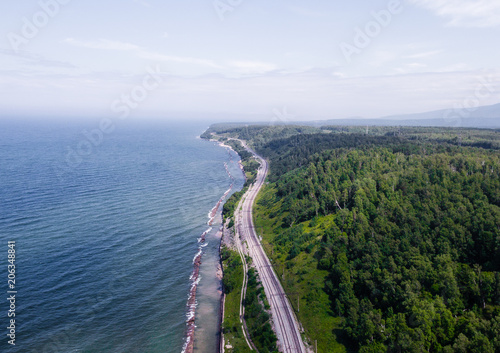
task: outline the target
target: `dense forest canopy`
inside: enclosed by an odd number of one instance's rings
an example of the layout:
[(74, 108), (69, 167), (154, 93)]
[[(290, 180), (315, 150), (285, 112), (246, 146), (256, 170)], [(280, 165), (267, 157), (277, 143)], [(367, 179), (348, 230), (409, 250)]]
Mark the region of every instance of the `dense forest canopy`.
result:
[(258, 202), (270, 211), (264, 214), (273, 224), (274, 241), (272, 251), (290, 267), (300, 256), (313, 258), (318, 269), (327, 272), (323, 289), (329, 296), (332, 315), (342, 317), (342, 333), (339, 337), (349, 350), (367, 352), (500, 352), (500, 153), (497, 148), (500, 132), (491, 130), (460, 130), (454, 135), (452, 129), (408, 128), (402, 134), (400, 128), (381, 128), (369, 134), (324, 126), (322, 134), (308, 128), (289, 127), (244, 127), (222, 132), (250, 141), (256, 150), (270, 161), (271, 173), (264, 197)]

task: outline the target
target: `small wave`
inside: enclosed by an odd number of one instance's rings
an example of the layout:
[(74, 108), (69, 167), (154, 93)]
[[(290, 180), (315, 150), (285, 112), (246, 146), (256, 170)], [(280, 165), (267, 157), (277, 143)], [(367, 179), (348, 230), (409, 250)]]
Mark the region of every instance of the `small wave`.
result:
[(201, 276), (199, 276), (192, 282), (191, 287), (191, 289), (195, 288), (199, 283), (201, 279)]
[(184, 343), (181, 353), (186, 353), (188, 345), (190, 344), (191, 339), (192, 338), (188, 336), (185, 343)]
[(198, 257), (200, 257), (202, 255), (202, 251), (203, 250), (199, 249), (198, 253), (195, 255), (193, 259), (193, 263), (195, 263), (197, 261)]
[(198, 243), (203, 243), (205, 242), (205, 238), (208, 233), (214, 228), (210, 227), (205, 231), (205, 232), (201, 234), (200, 238), (198, 238)]
[(196, 304), (193, 309), (188, 311), (187, 315), (186, 313), (187, 321), (188, 321), (192, 320), (195, 316), (195, 310)]

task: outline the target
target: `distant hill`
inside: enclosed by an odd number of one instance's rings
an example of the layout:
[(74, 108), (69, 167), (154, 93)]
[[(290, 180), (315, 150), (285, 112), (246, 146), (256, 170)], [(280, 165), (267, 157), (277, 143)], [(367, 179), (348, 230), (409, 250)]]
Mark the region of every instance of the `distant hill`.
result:
[(389, 116), (376, 119), (364, 119), (360, 118), (342, 119), (333, 119), (322, 121), (307, 122), (308, 125), (312, 124), (316, 126), (325, 125), (371, 126), (423, 126), (446, 127), (492, 128), (500, 128), (500, 103), (493, 105), (479, 107), (473, 111), (464, 109), (460, 110), (447, 109), (415, 114), (397, 115)]
[[(233, 122), (213, 124), (211, 128), (220, 129), (224, 129), (235, 128), (247, 125), (261, 125), (265, 126), (274, 125), (278, 126), (285, 125), (314, 126), (312, 127), (333, 126), (404, 126), (427, 127), (453, 127), (500, 129), (500, 104), (479, 107), (474, 110), (460, 110), (446, 109), (414, 114), (407, 114), (395, 115), (372, 119), (368, 119), (360, 117), (353, 117), (341, 119), (330, 119), (307, 121), (293, 120), (293, 121), (274, 119), (270, 122), (269, 120), (264, 120), (258, 121), (256, 116), (240, 116), (230, 115)], [(224, 121), (227, 116), (218, 115), (220, 121)], [(232, 121), (228, 119), (225, 121)]]

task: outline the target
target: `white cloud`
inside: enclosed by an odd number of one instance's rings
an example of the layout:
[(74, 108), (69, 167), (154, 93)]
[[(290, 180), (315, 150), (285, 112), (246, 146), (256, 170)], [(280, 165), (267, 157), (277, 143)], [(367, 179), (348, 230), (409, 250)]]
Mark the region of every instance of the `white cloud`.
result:
[(108, 40), (109, 39), (99, 39), (95, 41), (83, 41), (77, 40), (73, 38), (66, 38), (63, 42), (71, 45), (93, 49), (115, 50), (122, 51), (140, 50), (141, 48), (136, 45), (124, 42)]
[(455, 72), (466, 71), (468, 66), (464, 63), (458, 63), (454, 64), (451, 64), (447, 66), (435, 70), (435, 72), (440, 72), (444, 73), (449, 72)]
[(394, 71), (398, 74), (403, 74), (403, 75), (407, 74), (423, 72), (428, 71), (427, 69), (428, 69), (427, 65), (421, 63), (415, 62), (411, 63), (410, 63), (403, 65), (404, 66), (394, 68)]
[(56, 60), (50, 59), (40, 55), (25, 51), (16, 51), (8, 49), (0, 49), (0, 55), (3, 55), (15, 58), (20, 62), (18, 63), (24, 63), (30, 66), (39, 66), (59, 68), (76, 68), (72, 63)]
[(155, 52), (145, 50), (141, 50), (138, 54), (138, 56), (144, 59), (156, 61), (174, 62), (178, 63), (191, 64), (210, 67), (215, 68), (223, 68), (217, 64), (210, 60), (196, 58), (167, 55)]
[(405, 57), (405, 58), (412, 59), (418, 59), (427, 58), (433, 56), (434, 56), (443, 52), (443, 50), (436, 50), (434, 51), (430, 51), (418, 53), (406, 56)]
[(330, 14), (323, 11), (315, 10), (298, 6), (289, 6), (289, 11), (298, 15), (306, 17), (319, 18), (324, 18), (330, 16)]
[(221, 68), (221, 66), (209, 60), (187, 57), (168, 55), (148, 50), (137, 45), (129, 43), (104, 39), (100, 39), (93, 41), (82, 41), (71, 38), (66, 38), (63, 42), (71, 45), (93, 49), (107, 50), (124, 51), (132, 51), (139, 57), (150, 60), (191, 64), (216, 68)]
[(102, 39), (91, 41), (83, 41), (72, 38), (68, 38), (62, 41), (70, 45), (93, 49), (104, 50), (127, 51), (133, 52), (137, 56), (146, 60), (162, 62), (167, 62), (200, 66), (218, 70), (226, 73), (231, 72), (235, 74), (259, 74), (271, 71), (276, 70), (276, 65), (259, 61), (239, 60), (222, 63), (218, 63), (208, 59), (181, 56), (165, 54), (149, 50), (134, 44), (106, 39)]
[[(399, 75), (342, 78), (333, 77), (331, 69), (278, 75), (274, 72), (242, 78), (231, 78), (222, 76), (182, 77), (171, 75), (162, 75), (164, 82), (138, 110), (136, 114), (147, 116), (147, 110), (164, 113), (173, 111), (191, 113), (203, 111), (208, 114), (223, 112), (230, 114), (247, 113), (264, 114), (273, 120), (272, 110), (285, 106), (300, 119), (324, 118), (358, 116), (371, 117), (445, 109), (469, 96), (485, 77), (492, 87), (500, 87), (500, 72), (487, 73), (474, 71), (464, 72), (418, 73)], [(113, 114), (109, 108), (111, 102), (122, 94), (130, 92), (131, 87), (142, 81), (143, 74), (125, 76), (118, 73), (104, 73), (56, 75), (45, 75), (33, 72), (29, 77), (11, 74), (0, 69), (1, 111), (14, 110), (21, 113), (30, 108), (34, 111), (45, 111), (55, 109), (61, 112), (86, 113), (90, 109), (96, 114)], [(480, 103), (483, 105), (498, 103), (498, 95), (493, 95)]]
[(230, 65), (231, 66), (244, 73), (264, 73), (270, 71), (276, 70), (276, 66), (273, 64), (257, 61), (233, 61), (229, 63)]
[(425, 8), (433, 12), (439, 16), (445, 17), (450, 19), (448, 24), (453, 26), (476, 27), (491, 27), (500, 25), (500, 1), (496, 0), (408, 0), (409, 2), (421, 7)]

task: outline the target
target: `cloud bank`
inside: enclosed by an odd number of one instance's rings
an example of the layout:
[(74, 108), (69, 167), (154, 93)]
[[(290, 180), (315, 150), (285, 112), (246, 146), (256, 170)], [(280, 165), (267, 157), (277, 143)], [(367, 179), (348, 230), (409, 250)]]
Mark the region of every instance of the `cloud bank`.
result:
[(500, 1), (496, 0), (409, 0), (409, 2), (433, 12), (437, 15), (449, 19), (448, 24), (452, 26), (475, 27), (491, 27), (500, 26)]

